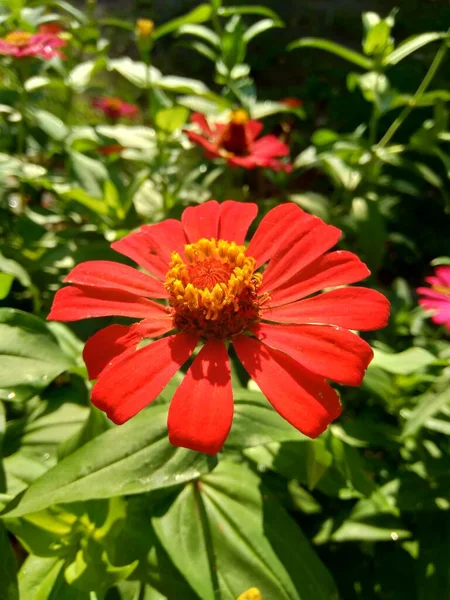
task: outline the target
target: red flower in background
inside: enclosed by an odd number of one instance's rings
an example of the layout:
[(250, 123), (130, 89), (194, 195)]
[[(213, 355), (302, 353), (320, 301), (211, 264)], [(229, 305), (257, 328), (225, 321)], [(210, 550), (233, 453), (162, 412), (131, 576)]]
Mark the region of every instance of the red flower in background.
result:
[[(83, 355), (91, 379), (99, 379), (92, 390), (92, 402), (118, 424), (124, 423), (158, 396), (176, 372), (192, 355), (198, 344), (202, 346), (173, 397), (168, 414), (169, 439), (173, 444), (212, 454), (220, 450), (230, 430), (233, 416), (233, 398), (227, 345), (232, 344), (242, 364), (280, 415), (309, 437), (317, 437), (341, 412), (339, 397), (325, 379), (358, 386), (373, 355), (369, 345), (349, 330), (369, 330), (384, 327), (388, 321), (389, 303), (379, 292), (362, 287), (334, 289), (315, 296), (322, 289), (356, 282), (368, 276), (369, 271), (356, 255), (346, 251), (327, 252), (338, 242), (341, 231), (289, 203), (274, 208), (262, 220), (247, 248), (244, 243), (249, 226), (257, 215), (257, 205), (227, 201), (221, 204), (211, 201), (184, 211), (180, 221), (172, 219), (143, 227), (112, 244), (112, 248), (140, 265), (148, 274), (125, 265), (107, 261), (89, 261), (76, 266), (64, 281), (73, 285), (57, 291), (49, 319), (64, 321), (117, 315), (141, 319), (133, 325), (111, 325), (99, 331), (87, 341)], [(140, 348), (143, 338), (159, 338)]]
[(56, 35), (52, 34), (34, 34), (29, 32), (19, 31), (15, 31), (6, 35), (4, 38), (0, 38), (0, 55), (14, 56), (14, 58), (37, 57), (43, 58), (47, 60), (55, 56), (64, 57), (57, 49), (66, 45), (66, 42)]
[(53, 35), (57, 36), (64, 31), (61, 25), (57, 22), (48, 22), (50, 23), (46, 23), (39, 25), (38, 29), (38, 33), (44, 35)]
[(228, 164), (235, 167), (240, 167), (251, 169), (258, 167), (265, 167), (275, 170), (291, 171), (292, 166), (281, 162), (278, 158), (288, 156), (289, 152), (289, 147), (273, 135), (259, 137), (264, 125), (259, 121), (249, 119), (247, 113), (241, 109), (232, 113), (228, 123), (219, 123), (209, 124), (205, 116), (199, 113), (194, 113), (190, 120), (200, 128), (201, 134), (190, 130), (184, 130), (190, 140), (206, 149), (208, 158), (220, 157), (227, 159)]
[(280, 102), (286, 106), (290, 108), (299, 108), (303, 106), (303, 102), (299, 99), (292, 97), (283, 98)]
[(92, 106), (100, 110), (109, 118), (113, 120), (116, 120), (122, 117), (128, 117), (132, 118), (136, 116), (139, 108), (133, 104), (129, 104), (117, 97), (106, 96), (102, 98), (97, 98), (92, 100)]
[(417, 292), (424, 297), (419, 299), (419, 303), (424, 309), (435, 311), (430, 320), (439, 325), (444, 324), (450, 332), (450, 266), (442, 266), (435, 269), (435, 275), (426, 278), (425, 281), (430, 284), (431, 288), (423, 287), (418, 288)]
[(99, 147), (98, 146), (97, 151), (104, 156), (109, 156), (115, 154), (120, 154), (124, 148), (122, 145), (118, 144), (112, 144), (105, 146)]

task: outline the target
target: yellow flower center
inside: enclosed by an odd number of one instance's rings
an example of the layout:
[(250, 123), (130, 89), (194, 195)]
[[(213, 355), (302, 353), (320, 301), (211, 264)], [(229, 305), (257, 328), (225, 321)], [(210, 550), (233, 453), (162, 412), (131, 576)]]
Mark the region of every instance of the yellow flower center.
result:
[(18, 47), (22, 47), (27, 46), (32, 36), (32, 34), (28, 32), (20, 31), (16, 31), (10, 33), (5, 36), (4, 41), (8, 44), (12, 46)]
[(105, 99), (105, 103), (108, 109), (115, 110), (120, 110), (122, 106), (123, 102), (121, 99), (113, 97), (108, 97)]
[(249, 118), (249, 116), (247, 112), (246, 111), (242, 109), (238, 109), (238, 110), (232, 112), (230, 117), (230, 121), (235, 124), (238, 125), (244, 125), (248, 122)]
[(433, 284), (432, 289), (435, 291), (445, 295), (449, 295), (450, 297), (450, 287), (446, 286), (434, 285)]
[(258, 291), (262, 281), (262, 274), (254, 272), (256, 264), (254, 258), (246, 256), (244, 247), (228, 241), (202, 238), (195, 243), (186, 245), (184, 249), (185, 260), (176, 252), (172, 253), (169, 272), (167, 272), (165, 286), (169, 294), (169, 302), (173, 309), (175, 324), (179, 329), (194, 332), (206, 338), (228, 338), (243, 332), (253, 322), (258, 319), (260, 306), (266, 297), (258, 298)]
[(262, 597), (260, 591), (256, 588), (251, 588), (245, 592), (241, 595), (239, 596), (237, 600), (262, 600)]

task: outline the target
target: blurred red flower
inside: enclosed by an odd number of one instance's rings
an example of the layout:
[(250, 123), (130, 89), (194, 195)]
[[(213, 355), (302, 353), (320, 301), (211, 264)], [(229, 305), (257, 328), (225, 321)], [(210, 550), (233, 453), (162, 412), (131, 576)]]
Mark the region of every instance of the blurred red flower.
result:
[(425, 279), (426, 282), (430, 284), (431, 288), (425, 287), (421, 287), (416, 290), (423, 297), (419, 299), (419, 304), (425, 309), (435, 311), (430, 320), (439, 325), (444, 324), (450, 332), (450, 266), (440, 266), (435, 269), (435, 274)]
[(46, 23), (39, 25), (38, 29), (38, 33), (44, 35), (53, 35), (57, 36), (64, 31), (61, 25), (57, 22), (48, 22), (50, 23)]
[(8, 34), (3, 38), (0, 38), (0, 55), (14, 56), (14, 58), (35, 57), (40, 57), (48, 60), (55, 56), (64, 57), (57, 49), (66, 45), (66, 42), (56, 35), (52, 34), (43, 34), (39, 33), (35, 34), (23, 31), (15, 31)]
[(280, 102), (286, 106), (290, 108), (299, 108), (303, 106), (303, 102), (299, 99), (292, 97), (283, 98)]
[(112, 144), (107, 146), (99, 147), (98, 146), (97, 151), (104, 156), (109, 156), (113, 154), (119, 154), (124, 148), (122, 145), (118, 144)]
[[(113, 249), (133, 260), (150, 274), (114, 262), (93, 260), (76, 266), (64, 281), (73, 285), (57, 291), (49, 319), (64, 321), (118, 315), (142, 320), (130, 326), (115, 324), (102, 329), (87, 341), (83, 355), (91, 379), (98, 379), (92, 391), (92, 402), (118, 424), (124, 423), (156, 398), (200, 343), (201, 347), (171, 401), (168, 417), (169, 438), (172, 444), (211, 454), (219, 452), (232, 426), (233, 398), (227, 347), (231, 343), (244, 367), (280, 415), (309, 437), (316, 437), (342, 412), (339, 397), (325, 379), (353, 386), (359, 385), (374, 354), (368, 344), (349, 330), (371, 330), (386, 326), (390, 305), (382, 293), (362, 287), (335, 289), (316, 295), (322, 289), (358, 282), (370, 273), (355, 254), (345, 251), (328, 252), (337, 242), (342, 232), (291, 203), (278, 205), (263, 218), (247, 248), (244, 244), (247, 232), (258, 211), (256, 204), (211, 201), (185, 209), (180, 221), (173, 219), (145, 226), (112, 244)], [(144, 338), (159, 338), (151, 343), (138, 347)]]
[(120, 98), (116, 97), (107, 96), (102, 98), (96, 98), (92, 100), (92, 106), (100, 110), (109, 118), (113, 120), (116, 120), (122, 117), (128, 117), (132, 118), (136, 116), (139, 108), (136, 105), (127, 103)]
[(238, 110), (231, 113), (228, 123), (209, 123), (204, 115), (200, 113), (194, 113), (190, 120), (200, 128), (201, 134), (191, 130), (184, 130), (190, 140), (206, 149), (208, 158), (222, 157), (226, 159), (229, 165), (251, 169), (258, 167), (265, 167), (275, 170), (283, 170), (289, 173), (292, 169), (292, 165), (281, 162), (278, 158), (288, 156), (289, 152), (289, 147), (273, 135), (269, 135), (258, 138), (263, 128), (263, 124), (259, 121), (249, 119), (248, 114), (243, 110)]

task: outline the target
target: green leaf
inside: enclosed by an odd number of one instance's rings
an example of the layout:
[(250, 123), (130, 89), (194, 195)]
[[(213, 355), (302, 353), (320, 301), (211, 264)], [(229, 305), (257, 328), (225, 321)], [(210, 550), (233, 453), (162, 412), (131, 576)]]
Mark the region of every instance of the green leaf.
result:
[(127, 423), (100, 435), (64, 459), (32, 484), (22, 495), (17, 497), (3, 512), (10, 517), (23, 515), (41, 510), (53, 504), (104, 498), (129, 494), (136, 494), (177, 485), (198, 478), (200, 474), (212, 468), (215, 462), (211, 457), (187, 450), (173, 447), (168, 441), (166, 421), (167, 417), (167, 406), (153, 405), (139, 414)]
[(107, 179), (104, 184), (104, 200), (107, 206), (110, 210), (112, 214), (114, 214), (116, 218), (122, 220), (125, 216), (125, 211), (121, 201), (121, 197), (117, 188), (110, 179)]
[(161, 71), (153, 67), (149, 67), (142, 62), (134, 61), (128, 57), (121, 57), (123, 58), (109, 60), (107, 67), (109, 71), (116, 71), (137, 87), (144, 89), (152, 85), (162, 77)]
[(437, 393), (430, 392), (423, 395), (415, 409), (409, 414), (408, 419), (403, 431), (402, 436), (405, 437), (415, 434), (425, 423), (430, 418), (448, 405), (450, 401), (450, 388), (447, 381), (447, 389)]
[(325, 442), (321, 439), (307, 442), (308, 446), (306, 470), (307, 479), (307, 483), (309, 490), (313, 490), (316, 486), (327, 470), (331, 465), (333, 461), (333, 455), (326, 449)]
[(263, 598), (282, 600), (330, 600), (338, 598), (337, 591), (330, 575), (318, 558), (296, 524), (266, 490), (262, 489), (259, 477), (242, 465), (222, 461), (214, 474), (202, 478), (200, 485), (187, 485), (165, 512), (152, 519), (159, 538), (176, 566), (199, 596), (206, 599), (235, 600), (250, 584), (260, 589)]
[(355, 221), (357, 230), (358, 242), (358, 246), (362, 251), (370, 269), (376, 271), (381, 267), (386, 248), (387, 231), (384, 218), (380, 211), (379, 203), (374, 201), (363, 198), (353, 198), (351, 213)]
[(17, 310), (2, 308), (0, 313), (0, 395), (7, 399), (14, 399), (17, 393), (26, 395), (21, 399), (26, 399), (32, 396), (49, 385), (54, 378), (72, 366), (72, 364), (62, 353), (53, 336), (43, 321), (29, 314)]
[(325, 39), (317, 38), (303, 38), (289, 44), (288, 49), (289, 51), (301, 48), (307, 48), (305, 47), (320, 49), (336, 55), (342, 58), (367, 70), (371, 70), (373, 67), (373, 62), (369, 59), (361, 54), (356, 52), (341, 45)]
[(8, 296), (13, 282), (15, 278), (11, 275), (6, 273), (1, 273), (0, 271), (0, 300), (2, 300)]
[(367, 33), (363, 46), (363, 50), (366, 55), (377, 55), (384, 54), (387, 48), (392, 47), (392, 41), (390, 37), (391, 28), (385, 20), (380, 20), (379, 22), (370, 27), (369, 31)]
[(5, 257), (0, 253), (0, 272), (11, 275), (12, 277), (17, 279), (23, 287), (27, 288), (27, 287), (31, 286), (31, 281), (29, 276), (25, 269), (16, 261)]
[(192, 24), (198, 24), (209, 20), (212, 15), (212, 7), (208, 4), (201, 4), (185, 15), (181, 17), (174, 19), (155, 29), (152, 35), (152, 39), (155, 41), (161, 37), (175, 31), (183, 25)]
[(33, 117), (38, 127), (39, 127), (50, 137), (54, 140), (60, 142), (66, 139), (70, 132), (69, 128), (56, 116), (45, 110), (39, 109), (33, 111)]
[(276, 441), (297, 440), (305, 440), (304, 436), (294, 428), (276, 412), (265, 397), (259, 392), (255, 392), (243, 389), (234, 390), (235, 409), (232, 427), (226, 442), (227, 447), (235, 449), (243, 449)]
[(155, 120), (157, 127), (169, 133), (172, 133), (184, 126), (189, 117), (189, 110), (181, 106), (176, 106), (170, 108), (159, 110), (156, 115)]
[(443, 32), (430, 32), (428, 33), (420, 34), (407, 39), (398, 45), (397, 48), (386, 57), (384, 59), (383, 63), (386, 65), (393, 65), (397, 64), (405, 58), (419, 49), (428, 44), (435, 41), (441, 40), (447, 37), (448, 34)]
[(19, 586), (20, 598), (32, 600), (58, 600), (64, 598), (64, 600), (75, 600), (75, 598), (60, 595), (61, 592), (65, 593), (64, 587), (66, 587), (64, 580), (62, 568), (64, 564), (64, 560), (56, 556), (50, 557), (42, 557), (30, 555), (23, 564), (19, 573)]
[(98, 59), (86, 61), (78, 64), (71, 70), (68, 76), (67, 83), (68, 86), (78, 93), (84, 92), (88, 87), (94, 75), (106, 66), (106, 59), (102, 57)]
[(80, 188), (73, 188), (66, 191), (58, 193), (60, 197), (67, 200), (71, 200), (77, 202), (97, 214), (105, 216), (109, 213), (108, 207), (102, 197), (101, 199), (94, 197), (89, 194), (84, 190)]
[(104, 184), (108, 178), (108, 173), (106, 168), (100, 161), (93, 159), (73, 150), (69, 152), (74, 173), (77, 179), (88, 194), (94, 197), (101, 198), (103, 197), (103, 188)]
[(187, 94), (214, 99), (215, 95), (204, 83), (198, 80), (184, 77), (174, 76), (164, 76), (154, 83), (154, 87), (179, 94)]
[(390, 373), (401, 375), (408, 375), (425, 368), (436, 362), (438, 359), (424, 348), (414, 347), (399, 353), (388, 353), (378, 349), (374, 349), (374, 358), (371, 364), (372, 367), (379, 367)]
[(200, 25), (191, 24), (187, 24), (179, 28), (177, 35), (192, 35), (205, 41), (218, 50), (220, 47), (220, 38), (214, 31), (207, 27)]
[(218, 9), (218, 15), (225, 17), (230, 17), (237, 14), (242, 15), (248, 14), (264, 16), (276, 20), (280, 20), (278, 15), (274, 11), (267, 7), (259, 5), (253, 6), (223, 6)]
[(246, 44), (253, 40), (254, 38), (267, 31), (274, 28), (281, 28), (285, 26), (282, 21), (269, 18), (259, 21), (248, 28), (245, 32), (243, 38)]
[(4, 525), (0, 521), (0, 600), (19, 600), (19, 595), (17, 577), (17, 569), (16, 560), (13, 551), (9, 542), (8, 536)]
[(324, 195), (313, 192), (305, 192), (297, 194), (293, 194), (289, 196), (289, 200), (297, 204), (306, 211), (319, 217), (326, 222), (330, 222), (330, 202)]

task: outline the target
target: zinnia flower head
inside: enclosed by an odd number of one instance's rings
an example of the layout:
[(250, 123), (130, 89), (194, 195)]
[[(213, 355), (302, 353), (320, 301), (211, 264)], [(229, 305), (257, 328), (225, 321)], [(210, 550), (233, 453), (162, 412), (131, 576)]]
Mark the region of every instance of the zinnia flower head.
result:
[(103, 112), (107, 117), (113, 120), (116, 120), (122, 117), (135, 117), (138, 111), (138, 107), (136, 105), (127, 103), (120, 98), (116, 97), (107, 96), (102, 98), (96, 98), (92, 100), (92, 106)]
[(287, 97), (283, 99), (280, 102), (286, 106), (293, 109), (302, 107), (303, 106), (303, 102), (299, 99), (294, 97)]
[(122, 145), (118, 144), (109, 144), (111, 145), (102, 146), (98, 147), (97, 150), (102, 155), (107, 157), (114, 154), (120, 154), (124, 148)]
[(41, 33), (34, 34), (29, 32), (21, 31), (15, 31), (8, 34), (3, 38), (0, 38), (0, 55), (4, 55), (11, 56), (15, 58), (36, 57), (40, 57), (49, 60), (55, 56), (64, 57), (57, 49), (66, 45), (66, 42), (57, 35), (50, 33), (45, 34)]
[(433, 311), (431, 318), (433, 322), (439, 325), (444, 324), (450, 332), (450, 266), (440, 266), (435, 269), (435, 275), (425, 278), (425, 281), (430, 284), (430, 287), (421, 287), (416, 290), (422, 296), (419, 300), (419, 303), (424, 309)]
[(39, 25), (38, 29), (38, 33), (48, 35), (48, 34), (57, 36), (63, 32), (63, 28), (59, 23), (55, 21), (56, 22), (50, 22)]
[[(118, 315), (140, 320), (131, 326), (113, 324), (99, 331), (87, 341), (83, 355), (91, 379), (98, 379), (92, 390), (92, 402), (117, 424), (124, 423), (157, 397), (175, 374), (200, 348), (171, 402), (168, 415), (169, 440), (174, 444), (214, 455), (221, 449), (232, 425), (233, 400), (228, 349), (232, 345), (240, 361), (279, 414), (307, 436), (316, 437), (342, 412), (339, 397), (325, 379), (357, 387), (373, 355), (370, 346), (350, 330), (370, 330), (386, 326), (390, 305), (382, 293), (362, 287), (339, 288), (316, 295), (322, 289), (356, 282), (370, 275), (366, 265), (348, 251), (331, 251), (342, 231), (305, 212), (293, 203), (278, 205), (263, 218), (248, 246), (244, 245), (249, 226), (257, 215), (257, 205), (228, 201), (218, 204), (215, 200), (184, 210), (180, 221), (172, 219), (144, 226), (112, 244), (114, 250), (138, 263), (147, 273), (111, 261), (89, 261), (76, 266), (64, 281), (72, 285), (57, 291), (49, 319), (64, 321)], [(141, 347), (141, 341), (147, 338), (158, 339)]]
[(278, 158), (287, 156), (290, 148), (273, 135), (259, 137), (264, 125), (259, 121), (250, 119), (246, 111), (240, 109), (231, 113), (228, 123), (209, 123), (204, 115), (199, 113), (194, 113), (191, 118), (192, 122), (197, 125), (201, 133), (190, 130), (184, 130), (191, 141), (205, 148), (208, 157), (213, 158), (217, 157), (226, 159), (230, 166), (252, 169), (258, 167), (265, 167), (275, 170), (291, 171), (292, 165), (281, 162)]

